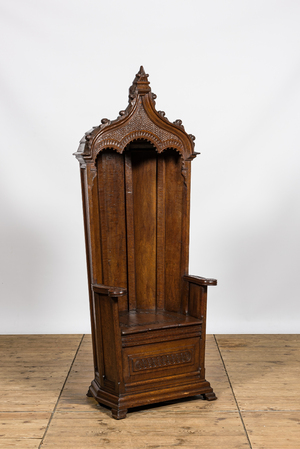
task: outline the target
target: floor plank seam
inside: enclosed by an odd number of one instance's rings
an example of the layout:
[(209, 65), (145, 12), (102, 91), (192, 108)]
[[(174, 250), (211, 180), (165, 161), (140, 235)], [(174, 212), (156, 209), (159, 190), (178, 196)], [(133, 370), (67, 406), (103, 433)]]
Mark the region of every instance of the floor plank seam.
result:
[(215, 334), (213, 334), (216, 345), (218, 349), (218, 350), (223, 366), (228, 380), (236, 405), (245, 433), (250, 447), (250, 449), (253, 449), (252, 446), (242, 415), (234, 392), (230, 378), (226, 368), (224, 360)]
[(57, 400), (53, 410), (50, 417), (46, 428), (43, 436), (39, 445), (38, 449), (41, 449), (42, 446), (47, 433), (50, 426), (55, 413), (60, 399), (68, 379), (74, 364), (77, 356), (82, 344), (85, 334), (83, 334), (75, 354), (73, 359), (66, 377), (64, 382)]

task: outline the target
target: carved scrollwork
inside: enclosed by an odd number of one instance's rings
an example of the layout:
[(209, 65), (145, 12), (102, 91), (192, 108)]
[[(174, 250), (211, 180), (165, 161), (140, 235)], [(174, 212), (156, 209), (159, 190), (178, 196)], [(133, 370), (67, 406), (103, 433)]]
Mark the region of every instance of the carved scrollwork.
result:
[(187, 166), (186, 161), (182, 160), (181, 167), (181, 173), (184, 179), (184, 183), (186, 187), (187, 185), (187, 176), (188, 170)]

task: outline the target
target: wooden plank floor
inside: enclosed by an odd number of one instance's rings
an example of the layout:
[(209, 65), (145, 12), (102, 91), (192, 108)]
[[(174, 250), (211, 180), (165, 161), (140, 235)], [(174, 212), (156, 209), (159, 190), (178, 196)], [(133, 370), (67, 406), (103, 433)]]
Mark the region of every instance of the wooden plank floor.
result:
[(99, 406), (93, 398), (88, 398), (85, 394), (93, 377), (91, 339), (89, 335), (21, 335), (17, 336), (0, 336), (0, 389), (0, 449), (18, 448), (27, 449), (52, 449), (118, 448), (130, 449), (179, 447), (184, 448), (219, 449), (300, 449), (300, 335), (209, 335), (207, 341), (207, 379), (211, 382), (218, 397), (218, 401), (208, 402), (198, 397), (130, 410), (125, 420), (113, 420), (109, 409)]

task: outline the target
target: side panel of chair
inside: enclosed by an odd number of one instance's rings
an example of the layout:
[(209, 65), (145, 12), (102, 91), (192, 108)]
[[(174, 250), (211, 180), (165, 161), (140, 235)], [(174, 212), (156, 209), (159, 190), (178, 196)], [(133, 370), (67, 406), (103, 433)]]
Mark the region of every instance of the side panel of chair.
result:
[(200, 341), (200, 360), (201, 374), (201, 378), (205, 379), (205, 348), (206, 326), (206, 322), (207, 300), (207, 286), (202, 286), (191, 283), (189, 283), (189, 290), (188, 311), (189, 315), (193, 316), (202, 320), (203, 320), (202, 329), (202, 335)]
[[(98, 360), (96, 348), (95, 317), (95, 309), (94, 298), (91, 285), (94, 283), (102, 284), (102, 265), (100, 241), (99, 211), (98, 204), (98, 197), (97, 182), (94, 182), (97, 177), (97, 173), (96, 170), (92, 164), (87, 164), (85, 168), (81, 168), (81, 181), (84, 219), (85, 237), (88, 281), (90, 306), (91, 328), (93, 347), (93, 353), (95, 373), (101, 371), (101, 362)], [(97, 261), (97, 263), (93, 263), (93, 261)]]
[[(92, 163), (81, 169), (82, 191), (87, 261), (91, 322), (95, 375), (101, 379), (104, 374), (103, 361), (100, 356), (101, 351), (95, 350), (101, 345), (95, 341), (98, 337), (101, 322), (99, 318), (96, 330), (96, 306), (91, 284), (100, 284), (115, 285), (127, 288), (127, 272), (125, 223), (124, 176), (124, 169), (123, 156), (118, 154), (114, 151), (105, 151), (99, 155), (96, 168)], [(128, 310), (127, 297), (120, 297), (118, 306), (122, 310)]]
[[(98, 187), (99, 211), (98, 222), (100, 219), (101, 251), (103, 277), (102, 284), (127, 288), (127, 254), (126, 231), (125, 199), (124, 160), (124, 156), (112, 150), (105, 150), (98, 156), (97, 165), (98, 177), (97, 175)], [(128, 310), (128, 301), (126, 295), (119, 300), (119, 311)], [(93, 264), (97, 264), (96, 260)]]
[(107, 392), (115, 394), (119, 394), (124, 391), (121, 342), (121, 338), (119, 324), (119, 320), (118, 299), (105, 295), (94, 292), (95, 303), (96, 345), (97, 357), (101, 365), (101, 369), (99, 373), (96, 377), (101, 387)]

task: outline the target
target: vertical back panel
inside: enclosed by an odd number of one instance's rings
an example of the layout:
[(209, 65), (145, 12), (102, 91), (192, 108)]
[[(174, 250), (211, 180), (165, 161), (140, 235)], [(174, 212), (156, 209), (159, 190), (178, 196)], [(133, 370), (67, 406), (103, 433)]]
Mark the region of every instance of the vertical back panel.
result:
[(133, 190), (134, 194), (133, 198), (134, 210), (135, 269), (136, 287), (136, 300), (137, 308), (142, 309), (150, 309), (154, 310), (156, 307), (156, 191), (157, 161), (156, 152), (154, 151), (141, 150), (143, 151), (132, 151), (132, 170)]
[[(189, 273), (189, 238), (190, 216), (190, 189), (191, 167), (191, 162), (184, 162), (184, 170), (182, 170), (183, 175), (182, 194), (182, 225), (181, 266), (181, 271), (182, 275)], [(181, 281), (181, 289), (182, 313), (188, 314), (188, 298), (189, 294), (188, 283), (182, 280)]]
[(157, 309), (164, 309), (165, 289), (165, 198), (166, 194), (165, 189), (166, 184), (165, 179), (165, 159), (164, 154), (158, 154), (157, 159), (157, 268), (157, 302), (156, 300)]
[[(100, 227), (102, 248), (103, 284), (113, 286), (127, 288), (127, 268), (126, 245), (126, 228), (125, 205), (124, 156), (119, 154), (112, 150), (106, 150), (98, 156), (98, 188), (100, 211)], [(119, 311), (128, 310), (127, 297), (125, 296), (119, 299)]]
[(170, 311), (177, 312), (182, 311), (181, 300), (182, 279), (181, 248), (182, 243), (183, 193), (183, 177), (181, 173), (181, 159), (178, 153), (172, 150), (167, 150), (162, 154), (165, 154), (165, 193), (166, 197), (165, 222), (165, 309)]
[(132, 169), (131, 152), (127, 151), (125, 153), (125, 170), (126, 204), (126, 222), (127, 244), (127, 269), (128, 275), (127, 282), (128, 288), (129, 310), (136, 310), (136, 288), (135, 265), (135, 250), (134, 227), (134, 218), (133, 195), (133, 188)]

